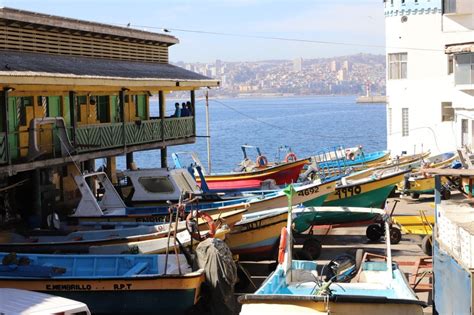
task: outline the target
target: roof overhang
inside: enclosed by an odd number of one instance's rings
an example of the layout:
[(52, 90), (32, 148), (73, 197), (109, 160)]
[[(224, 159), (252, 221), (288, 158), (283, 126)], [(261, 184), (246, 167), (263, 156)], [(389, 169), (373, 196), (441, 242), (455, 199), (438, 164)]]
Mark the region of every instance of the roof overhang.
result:
[(470, 53), (474, 52), (474, 43), (472, 42), (470, 43), (462, 43), (458, 44), (446, 45), (445, 52), (447, 54), (455, 54), (466, 53)]
[(103, 87), (132, 88), (141, 88), (152, 91), (157, 91), (161, 88), (190, 89), (204, 87), (219, 87), (219, 81), (179, 67), (165, 63), (150, 63), (131, 61), (111, 60), (69, 56), (62, 56), (32, 53), (0, 51), (0, 84), (4, 86), (9, 85), (16, 85), (45, 86), (66, 86), (67, 88), (78, 89), (85, 86), (98, 88)]

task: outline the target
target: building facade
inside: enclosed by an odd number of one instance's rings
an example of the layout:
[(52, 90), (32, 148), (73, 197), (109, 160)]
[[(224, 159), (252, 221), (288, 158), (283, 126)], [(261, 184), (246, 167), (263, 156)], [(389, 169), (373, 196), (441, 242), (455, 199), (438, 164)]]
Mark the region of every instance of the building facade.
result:
[[(116, 175), (116, 156), (127, 155), (127, 168), (133, 164), (133, 152), (161, 148), (161, 166), (167, 167), (167, 146), (195, 142), (195, 116), (179, 117), (166, 117), (166, 95), (173, 91), (188, 91), (193, 114), (195, 104), (194, 91), (202, 87), (217, 87), (219, 82), (202, 75), (168, 64), (168, 47), (179, 43), (178, 39), (173, 36), (91, 22), (72, 19), (0, 7), (0, 224), (12, 218), (19, 218), (24, 222), (33, 222), (32, 226), (44, 226), (46, 215), (60, 208), (71, 209), (79, 194), (72, 177), (82, 172), (94, 170), (96, 158), (107, 158), (107, 173), (114, 180)], [(150, 99), (153, 95), (159, 98), (159, 115), (155, 117), (150, 116)]]
[(430, 150), (433, 154), (454, 150), (462, 146), (474, 146), (474, 59), (474, 0), (385, 0), (386, 49), (387, 53), (387, 144), (393, 155), (408, 154)]

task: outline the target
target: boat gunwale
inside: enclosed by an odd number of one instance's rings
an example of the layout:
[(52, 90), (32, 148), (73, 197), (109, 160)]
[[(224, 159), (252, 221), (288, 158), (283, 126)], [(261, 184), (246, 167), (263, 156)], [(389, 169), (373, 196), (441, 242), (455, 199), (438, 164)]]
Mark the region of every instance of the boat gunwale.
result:
[(419, 305), (426, 308), (428, 306), (426, 302), (416, 299), (396, 299), (384, 297), (379, 297), (359, 295), (331, 295), (327, 296), (305, 295), (279, 294), (246, 294), (239, 297), (238, 301), (242, 304), (248, 304), (257, 301), (278, 301), (278, 302), (287, 300), (290, 301), (305, 301), (324, 302), (355, 303), (367, 303), (398, 304), (412, 304)]
[(103, 282), (107, 281), (124, 280), (130, 281), (131, 280), (137, 280), (142, 281), (149, 280), (182, 279), (188, 280), (196, 278), (200, 278), (205, 276), (204, 269), (199, 269), (182, 275), (176, 274), (141, 274), (129, 276), (107, 276), (99, 275), (95, 277), (87, 276), (82, 277), (80, 276), (70, 276), (64, 277), (60, 276), (42, 277), (29, 277), (7, 276), (0, 276), (0, 285), (2, 281), (9, 281), (13, 280), (18, 281), (96, 281)]
[[(277, 172), (284, 170), (293, 168), (298, 167), (302, 164), (302, 168), (305, 164), (309, 164), (309, 158), (305, 158), (307, 159), (302, 159), (292, 162), (283, 163), (259, 170), (252, 171), (250, 172), (220, 173), (205, 175), (206, 182), (218, 181), (234, 179), (236, 178), (241, 179), (251, 179), (257, 176), (266, 175), (271, 175)], [(200, 178), (196, 178), (196, 182), (201, 182)]]
[(384, 177), (384, 175), (380, 175), (382, 176), (378, 178), (372, 178), (372, 176), (368, 176), (367, 178), (362, 181), (354, 183), (349, 183), (338, 186), (336, 186), (336, 189), (339, 189), (359, 185), (359, 186), (363, 185), (377, 181), (387, 180), (410, 172), (409, 168), (406, 170), (400, 170), (392, 173)]

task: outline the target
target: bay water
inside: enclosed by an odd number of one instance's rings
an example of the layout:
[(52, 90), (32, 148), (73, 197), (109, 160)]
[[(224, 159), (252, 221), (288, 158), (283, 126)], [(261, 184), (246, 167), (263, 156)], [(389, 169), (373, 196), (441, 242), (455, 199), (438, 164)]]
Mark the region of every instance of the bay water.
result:
[[(356, 96), (306, 96), (304, 97), (275, 97), (255, 98), (209, 99), (211, 156), (212, 172), (229, 172), (242, 160), (243, 156), (240, 146), (244, 144), (258, 146), (262, 152), (270, 161), (284, 158), (285, 153), (277, 150), (281, 146), (289, 146), (299, 158), (307, 157), (318, 153), (323, 149), (338, 146), (350, 147), (362, 145), (365, 152), (386, 150), (386, 107), (382, 104), (356, 104)], [(196, 100), (196, 125), (197, 141), (193, 144), (168, 147), (168, 164), (172, 167), (171, 153), (182, 151), (193, 151), (197, 153), (202, 163), (207, 167), (206, 117), (204, 100)], [(134, 159), (138, 167), (143, 168), (160, 167), (160, 150), (135, 152)], [(158, 103), (152, 100), (150, 104), (151, 116), (158, 116)], [(174, 100), (167, 100), (167, 117), (174, 113)], [(117, 168), (122, 170), (125, 166), (124, 157), (117, 159)], [(256, 157), (256, 152), (250, 150), (252, 159)], [(182, 102), (188, 100), (175, 100)]]

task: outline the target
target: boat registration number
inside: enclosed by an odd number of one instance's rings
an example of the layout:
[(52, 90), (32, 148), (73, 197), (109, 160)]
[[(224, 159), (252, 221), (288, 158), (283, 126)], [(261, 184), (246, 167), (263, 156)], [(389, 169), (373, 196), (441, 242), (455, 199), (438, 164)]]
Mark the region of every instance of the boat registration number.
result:
[(316, 186), (315, 187), (307, 188), (303, 190), (297, 192), (297, 195), (300, 196), (308, 196), (312, 194), (318, 193), (320, 187)]
[(338, 197), (340, 199), (351, 197), (359, 194), (362, 192), (361, 186), (358, 185), (347, 187), (336, 189), (335, 193)]

